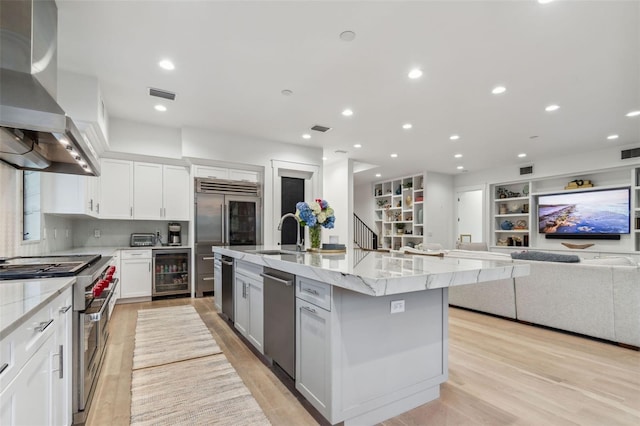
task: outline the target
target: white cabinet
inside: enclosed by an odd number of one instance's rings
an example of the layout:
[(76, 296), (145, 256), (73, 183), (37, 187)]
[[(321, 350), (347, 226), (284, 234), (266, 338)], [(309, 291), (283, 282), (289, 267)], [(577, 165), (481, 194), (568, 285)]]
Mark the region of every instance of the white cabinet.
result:
[(296, 301), (296, 388), (326, 418), (330, 418), (331, 376), (331, 352), (330, 329), (331, 317), (329, 311), (298, 297)]
[(234, 290), (234, 316), (235, 326), (242, 335), (249, 340), (260, 353), (264, 353), (263, 314), (263, 281), (260, 275), (263, 267), (236, 260)]
[(71, 425), (72, 367), (72, 339), (71, 335), (72, 319), (72, 288), (70, 287), (46, 306), (36, 312), (0, 342), (0, 364), (4, 370), (0, 374), (0, 425)]
[(227, 179), (232, 180), (253, 182), (256, 183), (259, 179), (258, 172), (245, 170), (231, 169), (221, 167), (198, 165), (194, 165), (194, 177), (208, 178), (213, 179)]
[(120, 299), (145, 297), (150, 298), (152, 294), (152, 273), (151, 269), (152, 261), (152, 250), (121, 250), (120, 289)]
[(162, 164), (134, 162), (134, 197), (133, 201), (134, 211), (134, 219), (158, 220), (163, 218), (163, 203), (162, 196), (163, 192), (162, 183)]
[(189, 187), (189, 171), (183, 166), (163, 165), (163, 176), (162, 174), (163, 190), (162, 197), (163, 203), (164, 215), (163, 219), (167, 220), (188, 221), (190, 216)]
[(131, 161), (111, 159), (102, 159), (101, 164), (100, 190), (101, 200), (100, 206), (101, 210), (100, 217), (106, 219), (133, 219), (133, 179), (134, 175), (133, 164)]
[(66, 215), (85, 215), (93, 217), (99, 217), (100, 201), (100, 191), (99, 178), (89, 176), (73, 175), (53, 173), (42, 173), (42, 209), (43, 213)]
[(214, 256), (214, 306), (217, 312), (220, 313), (222, 312), (222, 260), (220, 254), (216, 253)]

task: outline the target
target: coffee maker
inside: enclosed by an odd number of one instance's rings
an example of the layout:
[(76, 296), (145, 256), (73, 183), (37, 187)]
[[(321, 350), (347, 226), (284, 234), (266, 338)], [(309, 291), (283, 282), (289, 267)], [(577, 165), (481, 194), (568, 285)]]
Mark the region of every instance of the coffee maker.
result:
[(168, 246), (181, 246), (181, 225), (178, 223), (168, 223)]

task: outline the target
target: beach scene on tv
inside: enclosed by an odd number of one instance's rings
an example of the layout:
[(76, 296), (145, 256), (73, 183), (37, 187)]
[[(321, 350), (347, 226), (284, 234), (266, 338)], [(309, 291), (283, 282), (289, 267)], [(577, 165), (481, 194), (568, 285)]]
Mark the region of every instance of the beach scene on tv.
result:
[(562, 234), (628, 234), (630, 230), (630, 194), (628, 188), (620, 189), (538, 196), (538, 210), (539, 232), (545, 234), (555, 233)]

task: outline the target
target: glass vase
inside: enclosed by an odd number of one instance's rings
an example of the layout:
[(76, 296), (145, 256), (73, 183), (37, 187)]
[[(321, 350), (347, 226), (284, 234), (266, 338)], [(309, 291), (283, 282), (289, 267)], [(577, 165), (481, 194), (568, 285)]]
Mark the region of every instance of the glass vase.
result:
[(319, 249), (321, 244), (322, 228), (319, 224), (315, 226), (309, 227), (309, 234), (311, 246), (312, 249)]

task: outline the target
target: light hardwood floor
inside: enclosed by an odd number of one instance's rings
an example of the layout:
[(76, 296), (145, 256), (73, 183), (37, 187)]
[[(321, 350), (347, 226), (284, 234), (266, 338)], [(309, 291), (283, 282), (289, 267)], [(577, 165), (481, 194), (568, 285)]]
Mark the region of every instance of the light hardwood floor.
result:
[[(636, 425), (640, 424), (640, 352), (580, 337), (452, 308), (449, 312), (449, 380), (441, 386), (440, 399), (383, 422), (384, 426), (430, 425)], [(94, 402), (86, 425), (129, 425), (130, 385), (135, 326), (138, 309), (189, 304), (194, 306), (229, 360), (247, 385), (273, 425), (313, 425), (318, 424), (296, 398), (250, 350), (214, 311), (212, 298), (183, 298), (141, 303), (117, 305), (110, 324), (110, 339)]]

